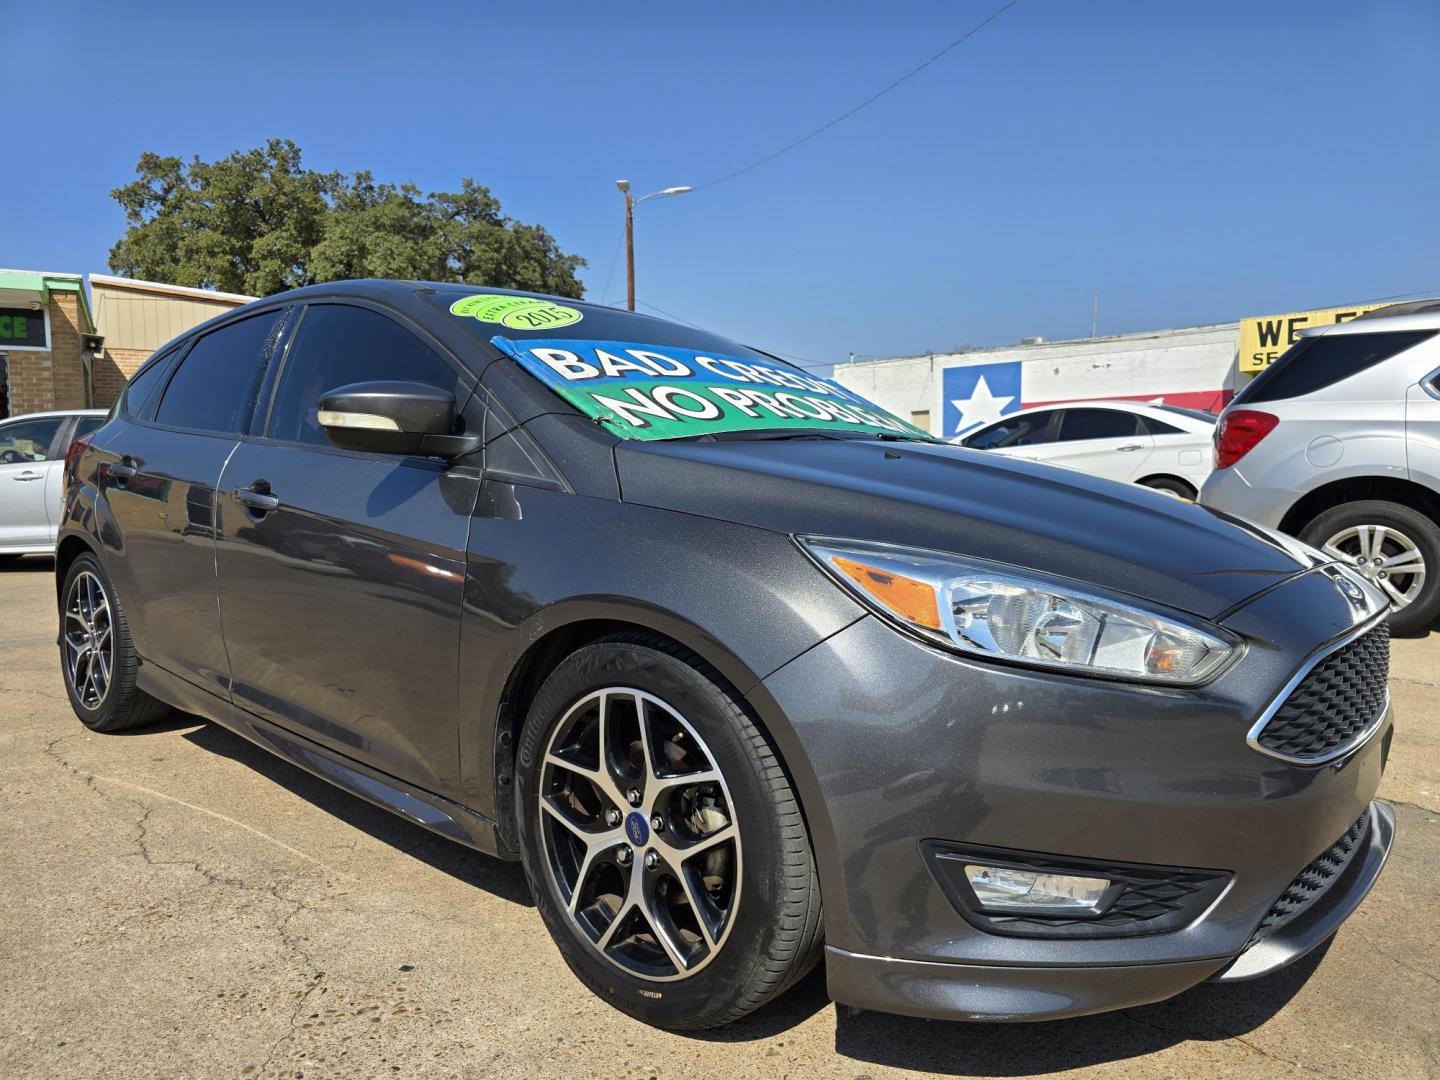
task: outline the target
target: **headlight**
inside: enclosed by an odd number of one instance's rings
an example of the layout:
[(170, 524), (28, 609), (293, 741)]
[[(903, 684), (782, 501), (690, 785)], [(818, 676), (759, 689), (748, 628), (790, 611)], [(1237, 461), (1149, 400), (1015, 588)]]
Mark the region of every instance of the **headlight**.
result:
[(800, 536), (800, 543), (837, 581), (868, 604), (936, 642), (968, 654), (1085, 674), (1169, 684), (1194, 685), (1213, 677), (1240, 653), (1240, 643), (1218, 627), (1198, 625), (1173, 613), (1148, 610), (1123, 600), (1088, 591), (1083, 586), (1004, 564), (882, 544)]

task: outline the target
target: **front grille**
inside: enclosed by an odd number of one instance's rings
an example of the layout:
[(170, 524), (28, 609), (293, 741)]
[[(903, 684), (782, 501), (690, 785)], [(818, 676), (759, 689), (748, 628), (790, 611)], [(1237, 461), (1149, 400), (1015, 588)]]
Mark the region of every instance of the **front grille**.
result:
[(1387, 699), (1389, 659), (1389, 627), (1383, 621), (1374, 628), (1324, 657), (1312, 667), (1253, 739), (1258, 747), (1279, 757), (1301, 763), (1320, 763), (1339, 755), (1362, 738), (1382, 717)]
[[(921, 846), (936, 878), (964, 918), (988, 932), (1027, 937), (1086, 938), (1127, 937), (1169, 932), (1186, 926), (1211, 905), (1231, 879), (1229, 873), (1143, 864), (1080, 860), (928, 840)], [(998, 914), (981, 910), (964, 875), (966, 862), (990, 863), (1029, 870), (1103, 877), (1120, 886), (1118, 893), (1101, 915), (1084, 917)]]
[(1342, 874), (1359, 850), (1369, 827), (1370, 813), (1367, 807), (1366, 812), (1329, 848), (1303, 869), (1273, 904), (1250, 939), (1247, 948), (1270, 936), (1311, 908), (1329, 889)]

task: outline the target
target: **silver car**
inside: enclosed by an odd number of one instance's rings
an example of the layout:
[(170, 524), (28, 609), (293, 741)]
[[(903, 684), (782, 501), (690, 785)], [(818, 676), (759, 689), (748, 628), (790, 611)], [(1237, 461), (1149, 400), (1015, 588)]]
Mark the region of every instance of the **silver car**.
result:
[(1356, 568), (1387, 593), (1392, 606), (1391, 627), (1398, 634), (1425, 630), (1440, 614), (1440, 336), (1440, 300), (1388, 306), (1349, 322), (1308, 333), (1240, 392), (1223, 413), (1216, 431), (1216, 468), (1201, 490), (1201, 503), (1295, 535)]
[(35, 413), (0, 421), (0, 561), (26, 554), (53, 554), (62, 507), (63, 458), (70, 443), (98, 429), (107, 414), (105, 410), (72, 410)]

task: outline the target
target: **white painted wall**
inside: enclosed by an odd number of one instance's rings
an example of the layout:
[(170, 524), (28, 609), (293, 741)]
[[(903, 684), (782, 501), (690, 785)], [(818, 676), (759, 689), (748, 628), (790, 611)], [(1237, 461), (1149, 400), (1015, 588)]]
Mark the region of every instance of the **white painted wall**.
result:
[(1006, 346), (953, 354), (902, 358), (835, 365), (834, 379), (907, 421), (917, 411), (929, 411), (931, 432), (938, 435), (946, 413), (941, 391), (945, 368), (1020, 361), (1023, 405), (1056, 401), (1167, 395), (1234, 389), (1238, 322), (1215, 325), (1021, 346)]

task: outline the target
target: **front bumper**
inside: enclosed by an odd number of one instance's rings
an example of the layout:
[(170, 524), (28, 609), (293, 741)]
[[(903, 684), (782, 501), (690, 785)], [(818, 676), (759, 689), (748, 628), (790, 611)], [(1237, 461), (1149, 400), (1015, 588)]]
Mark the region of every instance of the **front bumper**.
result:
[(1167, 999), (1205, 981), (1236, 982), (1259, 978), (1295, 962), (1329, 938), (1369, 892), (1386, 861), (1394, 835), (1394, 816), (1388, 805), (1372, 803), (1368, 846), (1349, 868), (1349, 873), (1304, 917), (1231, 959), (1217, 958), (1163, 963), (1077, 966), (966, 965), (867, 955), (826, 946), (827, 985), (831, 998), (853, 1006), (931, 1018), (996, 1022), (1059, 1019), (1137, 1006)]
[[(1225, 622), (1249, 642), (1245, 659), (1204, 690), (1150, 689), (970, 661), (921, 644), (868, 616), (773, 673), (751, 696), (761, 714), (782, 717), (789, 730), (781, 743), (801, 794), (817, 856), (826, 908), (827, 964), (833, 998), (849, 1004), (922, 1016), (979, 1019), (1047, 1019), (1126, 1007), (1165, 998), (1214, 976), (1229, 981), (1261, 975), (1296, 959), (1331, 934), (1374, 884), (1393, 836), (1393, 817), (1371, 802), (1380, 782), (1392, 724), (1388, 711), (1373, 736), (1347, 757), (1318, 769), (1289, 765), (1246, 745), (1249, 726), (1317, 641), (1348, 628), (1353, 617), (1320, 575), (1305, 575), (1242, 608)], [(1029, 938), (986, 932), (965, 919), (927, 867), (920, 848), (929, 839), (1070, 858), (1225, 871), (1230, 884), (1197, 918), (1174, 930), (1140, 936)], [(1365, 814), (1372, 815), (1366, 846), (1320, 905), (1247, 952), (1253, 934), (1290, 881)]]

